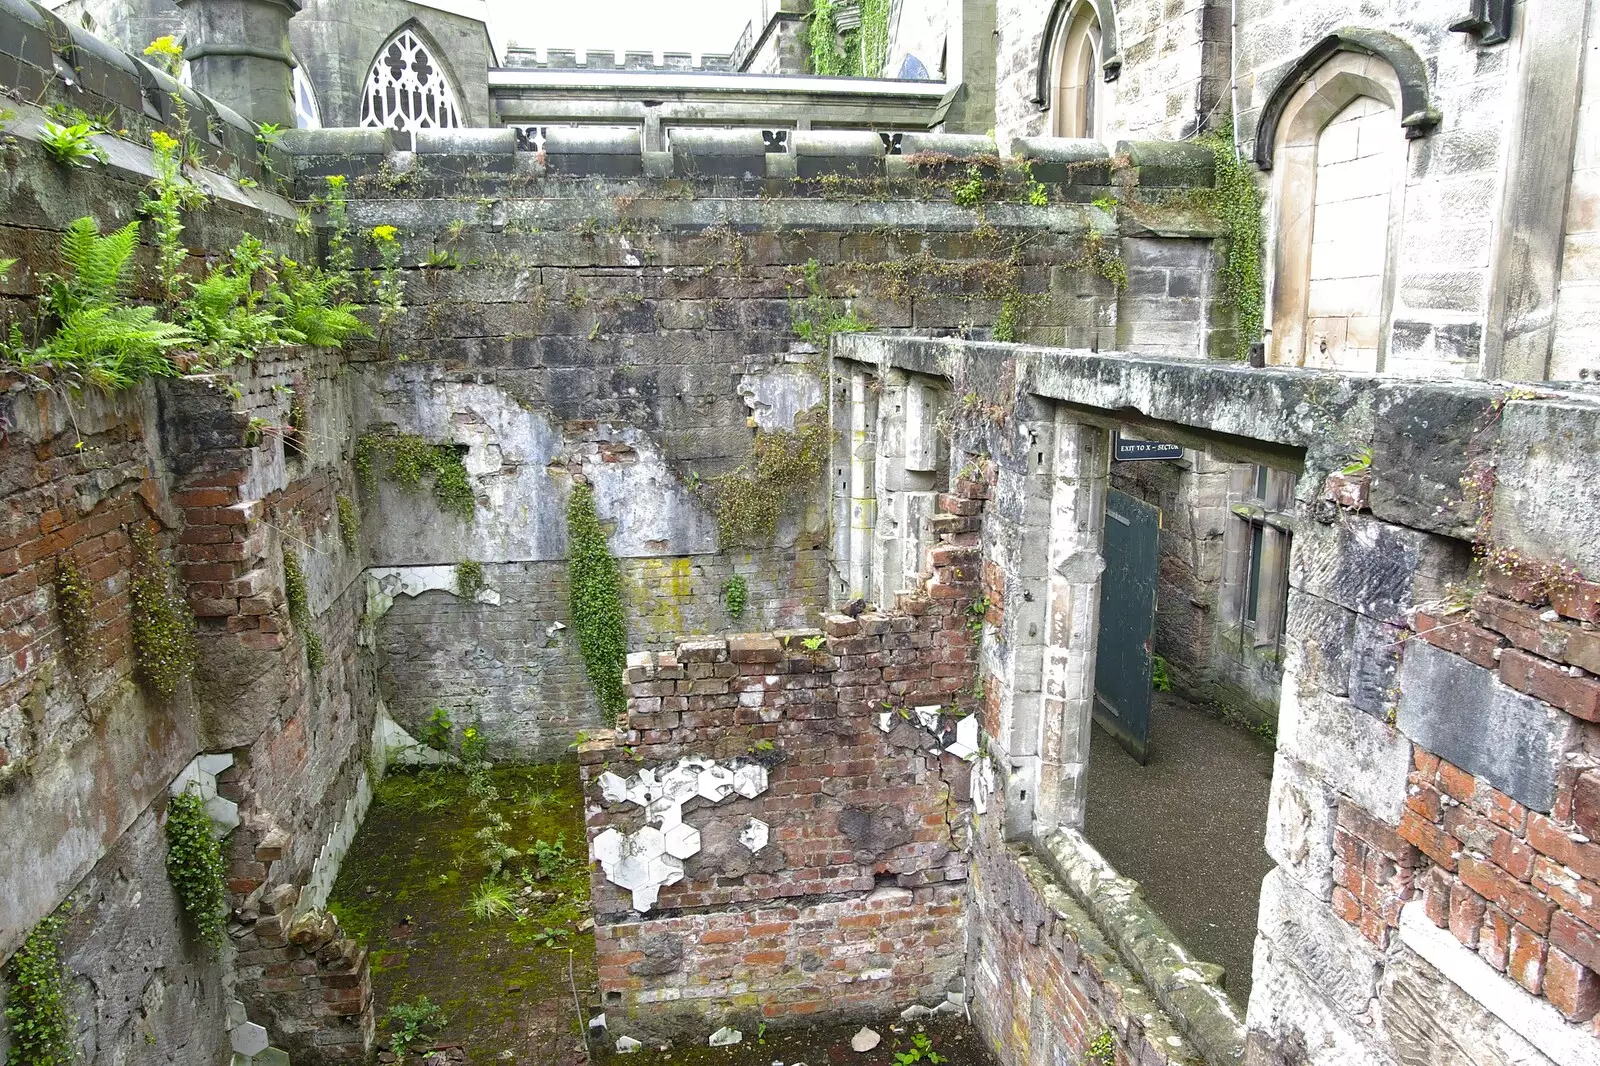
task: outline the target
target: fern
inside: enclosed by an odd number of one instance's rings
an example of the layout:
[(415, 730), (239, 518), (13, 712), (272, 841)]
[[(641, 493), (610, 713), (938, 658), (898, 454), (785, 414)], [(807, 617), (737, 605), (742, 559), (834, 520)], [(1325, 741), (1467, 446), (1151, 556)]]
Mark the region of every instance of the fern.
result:
[(62, 257), (70, 272), (68, 276), (53, 275), (44, 279), (44, 306), (57, 323), (56, 332), (36, 350), (13, 345), (11, 354), (25, 372), (48, 368), (71, 386), (90, 384), (112, 390), (127, 388), (146, 376), (171, 376), (178, 372), (166, 353), (193, 339), (181, 325), (161, 321), (153, 307), (130, 305), (123, 299), (131, 278), (131, 261), (139, 226), (135, 222), (103, 236), (91, 218), (81, 218), (70, 224), (62, 239)]
[(356, 315), (356, 305), (340, 299), (346, 279), (337, 274), (301, 264), (286, 258), (280, 261), (279, 286), (272, 292), (284, 329), (298, 334), (301, 343), (322, 347), (340, 347), (348, 337), (370, 335), (370, 330)]

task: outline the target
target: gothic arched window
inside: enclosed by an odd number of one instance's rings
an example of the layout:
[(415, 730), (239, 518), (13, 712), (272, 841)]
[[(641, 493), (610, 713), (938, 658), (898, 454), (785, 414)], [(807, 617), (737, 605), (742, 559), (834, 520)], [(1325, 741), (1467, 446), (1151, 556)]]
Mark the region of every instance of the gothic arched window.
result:
[(292, 82), (295, 110), (296, 127), (303, 129), (322, 129), (320, 110), (314, 87), (303, 66), (296, 63), (292, 72)]
[(361, 126), (386, 127), (405, 132), (427, 129), (459, 127), (462, 123), (454, 92), (443, 69), (430, 53), (416, 32), (409, 28), (403, 30), (381, 49), (366, 81), (361, 110)]
[(1054, 106), (1054, 132), (1056, 136), (1076, 138), (1096, 138), (1103, 127), (1101, 41), (1101, 26), (1097, 12), (1087, 0), (1081, 0), (1070, 12), (1059, 33)]

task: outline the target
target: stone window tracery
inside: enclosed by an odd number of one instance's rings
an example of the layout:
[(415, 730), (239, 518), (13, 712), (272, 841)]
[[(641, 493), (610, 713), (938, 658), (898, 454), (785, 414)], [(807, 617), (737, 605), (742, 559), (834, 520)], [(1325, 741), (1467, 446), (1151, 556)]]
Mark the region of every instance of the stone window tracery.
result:
[(420, 129), (454, 128), (463, 125), (455, 94), (446, 74), (415, 31), (405, 28), (381, 50), (367, 78), (362, 102), (361, 125), (367, 127), (384, 127), (404, 132), (413, 132)]

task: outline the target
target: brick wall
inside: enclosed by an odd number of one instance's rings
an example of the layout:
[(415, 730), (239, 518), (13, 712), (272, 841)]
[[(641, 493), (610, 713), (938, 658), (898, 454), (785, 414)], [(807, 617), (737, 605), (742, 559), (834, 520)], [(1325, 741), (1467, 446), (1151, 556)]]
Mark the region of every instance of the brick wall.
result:
[[(1600, 770), (1592, 769), (1600, 710), (1600, 635), (1592, 626), (1600, 614), (1600, 585), (1582, 580), (1561, 581), (1553, 588), (1538, 568), (1522, 564), (1506, 570), (1488, 568), (1488, 589), (1469, 608), (1452, 614), (1418, 613), (1414, 631), (1424, 641), (1496, 673), (1500, 683), (1582, 720), (1582, 748), (1567, 755), (1558, 778), (1554, 801), (1548, 811), (1532, 810), (1479, 776), (1419, 747), (1415, 754), (1405, 811), (1388, 853), (1417, 871), (1417, 886), (1431, 919), (1528, 992), (1551, 1001), (1569, 1021), (1588, 1021), (1600, 1006), (1600, 881)], [(1383, 930), (1364, 914), (1362, 930), (1383, 946)], [(1337, 888), (1334, 906), (1345, 914)]]
[[(922, 591), (902, 596), (894, 614), (828, 615), (824, 628), (686, 642), (670, 652), (637, 653), (629, 660), (630, 710), (620, 728), (582, 745), (580, 757), (591, 796), (603, 770), (624, 776), (690, 755), (769, 765), (768, 788), (752, 798), (687, 803), (683, 819), (700, 831), (702, 850), (684, 861), (684, 879), (661, 889), (656, 906), (642, 915), (598, 867), (592, 879), (601, 984), (608, 1010), (642, 1030), (758, 1014), (777, 1023), (798, 1016), (852, 1017), (943, 1000), (960, 968), (970, 764), (946, 752), (910, 708), (932, 704), (970, 713), (974, 638), (967, 609), (976, 592), (976, 548), (947, 544), (932, 551), (931, 575)], [(589, 818), (591, 838), (612, 827), (627, 833), (642, 823), (635, 804), (600, 801)], [(751, 817), (769, 825), (770, 843), (752, 853), (734, 838)]]

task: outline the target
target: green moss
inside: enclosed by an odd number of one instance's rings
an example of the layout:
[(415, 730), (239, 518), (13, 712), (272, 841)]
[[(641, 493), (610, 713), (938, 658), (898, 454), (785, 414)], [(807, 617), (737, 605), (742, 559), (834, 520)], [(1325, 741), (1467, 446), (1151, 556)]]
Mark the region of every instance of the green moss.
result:
[(794, 431), (756, 431), (751, 457), (736, 470), (709, 483), (723, 547), (768, 542), (775, 533), (782, 514), (792, 502), (817, 487), (832, 439), (825, 405), (819, 405), (797, 417)]
[(70, 1066), (74, 1059), (71, 1035), (72, 1023), (63, 999), (63, 969), (58, 940), (63, 918), (55, 914), (40, 922), (5, 966), (8, 989), (4, 1014), (10, 1046), (5, 1066)]
[(581, 655), (602, 710), (615, 719), (627, 708), (623, 680), (627, 649), (627, 626), (622, 601), (622, 587), (619, 567), (608, 546), (606, 533), (597, 516), (592, 489), (587, 484), (574, 484), (567, 511), (569, 587), (569, 610)]
[(469, 560), (459, 563), (456, 568), (455, 576), (456, 592), (461, 599), (472, 600), (486, 587), (484, 570), (481, 563)]
[(134, 525), (130, 532), (133, 550), (130, 590), (132, 629), (136, 676), (147, 689), (163, 698), (171, 698), (193, 669), (195, 664), (194, 621), (187, 604), (171, 590), (171, 575), (157, 550), (154, 538), (143, 525)]
[(224, 862), (218, 841), (213, 832), (213, 824), (199, 795), (192, 791), (186, 791), (171, 800), (167, 810), (166, 833), (168, 844), (166, 867), (175, 892), (201, 940), (215, 948), (221, 945), (228, 912)]
[(327, 660), (323, 640), (314, 628), (314, 617), (310, 609), (306, 579), (298, 557), (288, 550), (283, 550), (282, 559), (285, 581), (285, 595), (290, 619), (301, 636), (305, 649), (308, 666), (313, 673), (319, 673)]
[(355, 466), (362, 481), (370, 487), (375, 486), (381, 460), (388, 480), (409, 493), (419, 490), (424, 480), (431, 480), (433, 493), (442, 510), (470, 522), (475, 514), (476, 498), (462, 455), (454, 445), (430, 443), (418, 435), (369, 432), (357, 440)]
[(75, 561), (70, 556), (62, 555), (57, 562), (54, 584), (57, 613), (61, 628), (66, 657), (73, 671), (81, 674), (87, 667), (91, 669), (99, 649), (94, 630), (92, 588), (82, 575)]
[(1232, 127), (1230, 125), (1200, 138), (1198, 142), (1210, 148), (1215, 158), (1215, 180), (1213, 188), (1198, 191), (1197, 202), (1210, 210), (1225, 227), (1228, 241), (1228, 254), (1220, 272), (1222, 280), (1221, 300), (1231, 308), (1235, 319), (1237, 339), (1234, 356), (1242, 360), (1248, 358), (1251, 347), (1262, 338), (1264, 319), (1264, 303), (1262, 217), (1263, 204), (1252, 167), (1236, 155)]
[[(507, 824), (506, 842), (527, 855), (538, 855), (540, 842), (564, 841), (567, 854), (579, 857), (544, 878), (506, 880), (516, 916), (476, 922), (467, 910), (473, 892), (488, 871), (479, 857), (481, 820), (474, 812), (468, 774), (444, 769), (392, 773), (378, 785), (373, 805), (342, 866), (328, 904), (346, 932), (369, 947), (377, 1015), (424, 994), (449, 1017), (438, 1041), (467, 1045), (469, 1062), (493, 1063), (502, 1049), (513, 1048), (519, 1062), (553, 1061), (525, 1043), (542, 1024), (564, 1034), (574, 1025), (572, 993), (568, 981), (569, 951), (576, 984), (581, 991), (594, 986), (594, 940), (578, 926), (588, 915), (589, 873), (583, 860), (583, 794), (575, 762), (535, 766), (496, 766), (488, 771), (497, 794), (496, 811)], [(552, 940), (543, 934), (548, 927), (566, 932)]]
[(353, 551), (357, 550), (359, 544), (360, 516), (357, 506), (350, 496), (340, 493), (336, 499), (339, 531), (341, 540), (347, 549)]

